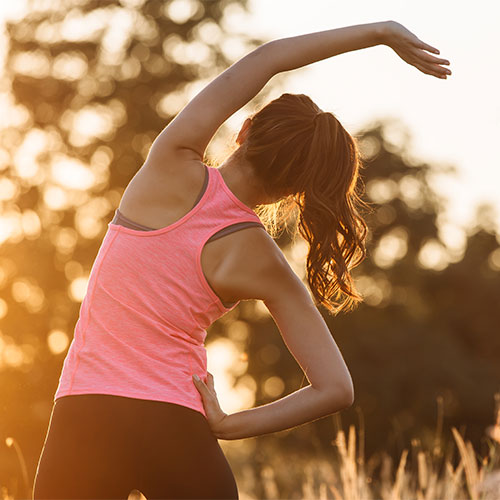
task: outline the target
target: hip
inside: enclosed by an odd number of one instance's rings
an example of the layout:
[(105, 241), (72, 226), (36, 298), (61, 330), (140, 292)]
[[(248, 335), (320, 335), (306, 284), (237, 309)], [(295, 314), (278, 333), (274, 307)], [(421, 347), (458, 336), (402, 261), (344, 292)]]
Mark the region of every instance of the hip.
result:
[(82, 490), (95, 497), (112, 497), (114, 493), (108, 489), (112, 485), (122, 488), (117, 497), (136, 488), (149, 499), (154, 497), (173, 498), (220, 498), (237, 498), (236, 482), (230, 467), (216, 438), (212, 433), (205, 416), (196, 410), (173, 403), (124, 397), (105, 394), (80, 394), (63, 396), (56, 400), (53, 406), (49, 424), (35, 479), (35, 498), (75, 498), (82, 494)]

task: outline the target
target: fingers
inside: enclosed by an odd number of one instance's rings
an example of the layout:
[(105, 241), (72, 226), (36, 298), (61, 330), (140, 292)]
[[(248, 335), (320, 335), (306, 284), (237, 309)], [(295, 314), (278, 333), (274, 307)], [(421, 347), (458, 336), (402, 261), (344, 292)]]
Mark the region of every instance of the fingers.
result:
[(420, 53), (419, 55), (424, 61), (435, 64), (439, 64), (448, 65), (450, 64), (449, 60), (445, 59), (442, 59), (431, 56), (426, 53)]
[(423, 60), (430, 63), (439, 64), (444, 64), (448, 65), (450, 64), (449, 60), (440, 58), (437, 58), (426, 53), (421, 51), (419, 51), (418, 56), (419, 57)]
[(214, 380), (213, 376), (209, 373), (207, 375), (207, 385), (212, 392), (215, 393)]
[(451, 75), (451, 70), (448, 68), (444, 68), (438, 65), (431, 64), (433, 65), (425, 65), (425, 67), (431, 71), (433, 75), (434, 74), (439, 77), (445, 77), (449, 75)]
[(192, 377), (192, 379), (194, 383), (197, 388), (201, 387), (203, 385), (203, 381), (195, 374), (193, 374)]
[(208, 390), (207, 386), (201, 378), (197, 378), (197, 376), (193, 374), (192, 379), (196, 387), (202, 395), (206, 394), (206, 393)]
[(423, 71), (426, 73), (440, 78), (446, 78), (450, 73), (451, 75), (451, 71), (445, 68), (438, 67), (426, 65), (420, 65), (427, 71)]
[(211, 373), (207, 372), (207, 381), (205, 382), (200, 378), (196, 379), (195, 375), (191, 376), (196, 386), (204, 391), (206, 390), (209, 392), (215, 393), (214, 380), (214, 379)]
[(440, 53), (438, 49), (420, 40), (419, 41), (419, 48), (438, 54)]
[(443, 67), (440, 65), (449, 65), (450, 63), (447, 59), (439, 58), (434, 57), (426, 53), (421, 50), (415, 50), (408, 60), (412, 64), (416, 67), (421, 71), (427, 74), (441, 78), (446, 78), (447, 75), (451, 75), (451, 69)]
[(416, 67), (421, 71), (426, 74), (428, 74), (432, 76), (435, 76), (439, 78), (446, 79), (448, 74), (451, 74), (451, 71), (446, 68), (439, 68), (441, 67), (436, 68), (435, 66), (430, 66), (419, 62), (417, 63), (413, 63), (415, 67)]
[[(432, 56), (420, 50), (418, 56), (420, 60), (418, 66), (415, 64), (419, 69), (425, 73), (441, 78), (446, 79), (447, 75), (451, 75), (451, 70), (442, 67), (439, 65), (448, 65), (450, 64), (449, 60)], [(433, 51), (439, 54), (438, 50), (424, 43), (422, 43), (421, 49), (429, 50), (429, 48), (434, 49)]]
[(427, 53), (420, 49), (412, 49), (412, 55), (417, 58), (423, 63), (427, 63), (433, 65), (449, 65), (450, 63), (449, 59), (435, 57)]
[(415, 63), (414, 65), (421, 71), (426, 74), (428, 74), (432, 76), (438, 76), (436, 73), (431, 71), (423, 65), (419, 63)]

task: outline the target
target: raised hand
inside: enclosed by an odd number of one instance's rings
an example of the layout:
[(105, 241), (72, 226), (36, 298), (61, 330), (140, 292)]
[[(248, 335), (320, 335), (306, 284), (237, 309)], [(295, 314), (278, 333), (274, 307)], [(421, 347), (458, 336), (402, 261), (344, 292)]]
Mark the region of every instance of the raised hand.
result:
[(451, 63), (446, 59), (439, 58), (431, 55), (426, 52), (440, 53), (438, 49), (424, 42), (402, 25), (395, 21), (388, 21), (384, 23), (383, 43), (393, 49), (403, 60), (412, 65), (424, 73), (444, 79), (446, 79), (447, 75), (451, 75), (451, 71), (447, 68), (444, 68), (440, 65), (448, 65)]

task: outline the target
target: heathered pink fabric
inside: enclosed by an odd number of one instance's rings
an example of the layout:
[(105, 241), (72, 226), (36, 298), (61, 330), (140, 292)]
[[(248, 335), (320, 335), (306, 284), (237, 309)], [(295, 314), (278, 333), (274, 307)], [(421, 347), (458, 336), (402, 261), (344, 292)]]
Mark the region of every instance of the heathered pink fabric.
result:
[(206, 241), (221, 228), (242, 221), (261, 221), (255, 212), (238, 199), (229, 189), (218, 170), (207, 166), (209, 175), (207, 188), (196, 206), (181, 218), (167, 227), (150, 231), (141, 231), (110, 223), (92, 267), (85, 296), (81, 306), (72, 341), (65, 359), (54, 399), (71, 394), (106, 394), (175, 403), (199, 411), (206, 417), (201, 397), (191, 378), (195, 373), (206, 382), (207, 360), (205, 345), (206, 330), (213, 322), (237, 305), (227, 308), (210, 287), (203, 274), (200, 259), (201, 251)]

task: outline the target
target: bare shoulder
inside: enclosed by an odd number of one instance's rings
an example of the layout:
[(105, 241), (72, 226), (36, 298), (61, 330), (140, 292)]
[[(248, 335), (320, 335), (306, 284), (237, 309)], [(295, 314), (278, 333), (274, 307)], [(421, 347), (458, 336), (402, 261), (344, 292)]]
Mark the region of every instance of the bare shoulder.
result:
[(136, 173), (127, 186), (120, 203), (120, 209), (126, 217), (129, 213), (133, 220), (151, 227), (161, 227), (174, 221), (183, 211), (187, 211), (194, 201), (202, 186), (205, 178), (205, 168), (202, 161), (187, 152), (171, 151), (160, 158), (156, 156), (149, 157)]
[(185, 149), (167, 150), (161, 157), (150, 154), (137, 174), (140, 175), (154, 191), (155, 183), (184, 184), (198, 183), (198, 179), (204, 180), (205, 172), (205, 168), (201, 159), (191, 152)]
[(239, 238), (234, 238), (230, 248), (225, 255), (212, 278), (213, 285), (224, 297), (231, 298), (231, 301), (254, 299), (262, 300), (270, 307), (284, 301), (293, 302), (296, 298), (300, 301), (308, 300), (312, 302), (308, 291), (297, 274), (294, 272), (280, 248), (271, 236), (263, 228), (251, 227), (237, 232)]

